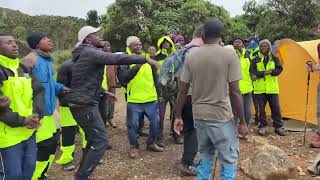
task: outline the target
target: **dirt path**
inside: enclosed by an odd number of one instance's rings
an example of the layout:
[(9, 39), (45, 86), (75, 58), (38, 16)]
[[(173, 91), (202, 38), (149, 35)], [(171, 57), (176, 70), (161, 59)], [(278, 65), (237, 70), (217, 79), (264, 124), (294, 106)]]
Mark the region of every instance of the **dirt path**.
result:
[[(94, 174), (94, 178), (98, 180), (129, 180), (133, 179), (140, 180), (177, 180), (181, 179), (186, 180), (191, 180), (195, 177), (180, 177), (180, 173), (177, 167), (179, 163), (181, 155), (182, 147), (181, 145), (175, 145), (169, 134), (169, 119), (166, 120), (165, 142), (166, 146), (164, 152), (157, 153), (146, 151), (146, 137), (139, 140), (141, 145), (139, 158), (133, 160), (133, 159), (128, 158), (128, 144), (126, 127), (125, 122), (126, 107), (122, 95), (118, 95), (119, 99), (116, 106), (115, 120), (119, 128), (115, 129), (108, 127), (108, 135), (113, 149), (107, 152), (104, 157), (103, 162), (100, 166), (98, 166)], [(299, 176), (297, 172), (294, 178), (296, 180), (303, 180), (320, 179), (313, 176), (306, 171), (307, 166), (309, 166), (314, 157), (320, 152), (320, 149), (309, 149), (311, 148), (301, 146), (302, 142), (302, 133), (288, 133), (288, 136), (284, 137), (276, 136), (269, 128), (270, 134), (267, 138), (271, 144), (276, 145), (285, 151), (290, 157), (296, 166), (300, 166), (306, 173), (306, 176)], [(69, 172), (63, 171), (61, 167), (54, 163), (49, 172), (50, 179), (57, 180), (73, 180), (74, 171)], [(258, 147), (245, 141), (241, 141), (240, 154), (240, 162), (248, 157)], [(77, 150), (75, 154), (77, 162), (79, 162), (81, 155), (80, 137), (77, 137)], [(238, 180), (249, 180), (250, 178), (244, 175), (240, 169), (238, 175)], [(251, 134), (256, 134), (256, 130), (255, 127), (251, 126)], [(313, 134), (308, 132), (308, 137), (307, 137), (309, 143)], [(58, 152), (56, 156), (60, 156)]]

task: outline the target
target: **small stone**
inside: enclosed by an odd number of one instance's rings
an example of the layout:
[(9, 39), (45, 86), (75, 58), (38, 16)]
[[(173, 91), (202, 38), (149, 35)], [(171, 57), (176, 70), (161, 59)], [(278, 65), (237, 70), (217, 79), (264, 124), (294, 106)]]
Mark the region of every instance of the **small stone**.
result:
[(305, 176), (307, 174), (304, 172), (299, 172), (298, 174), (301, 176)]
[(303, 172), (302, 168), (299, 166), (297, 168), (298, 173), (299, 172)]

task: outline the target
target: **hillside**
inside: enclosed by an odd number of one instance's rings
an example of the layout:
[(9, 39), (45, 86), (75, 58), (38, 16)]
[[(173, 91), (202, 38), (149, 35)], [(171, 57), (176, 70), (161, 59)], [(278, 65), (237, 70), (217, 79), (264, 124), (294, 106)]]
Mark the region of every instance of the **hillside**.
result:
[(67, 49), (71, 49), (77, 41), (77, 33), (80, 28), (86, 24), (84, 19), (73, 17), (67, 17), (44, 15), (30, 16), (19, 11), (3, 8), (0, 7), (0, 32), (7, 32), (12, 34), (18, 41), (20, 48), (21, 55), (25, 54), (28, 50), (25, 41), (28, 34), (33, 31), (41, 31), (47, 33), (50, 38), (54, 41), (55, 48), (59, 50)]

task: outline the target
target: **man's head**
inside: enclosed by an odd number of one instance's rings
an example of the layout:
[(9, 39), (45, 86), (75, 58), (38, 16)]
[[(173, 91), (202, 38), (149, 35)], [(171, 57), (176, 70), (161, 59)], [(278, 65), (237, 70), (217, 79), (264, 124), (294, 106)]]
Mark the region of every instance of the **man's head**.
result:
[(241, 50), (245, 47), (244, 42), (244, 40), (240, 38), (236, 38), (233, 43), (234, 48), (237, 50)]
[(53, 44), (51, 40), (52, 39), (49, 39), (45, 33), (41, 32), (32, 32), (27, 38), (27, 40), (28, 44), (31, 49), (37, 49), (42, 51), (46, 53), (51, 52), (53, 48)]
[(265, 55), (269, 53), (271, 49), (272, 45), (271, 47), (271, 42), (267, 39), (260, 41), (259, 45), (260, 51), (261, 53)]
[(221, 37), (224, 30), (224, 23), (220, 20), (217, 18), (211, 18), (207, 20), (206, 20), (204, 24), (204, 40), (206, 41), (210, 39), (211, 40), (216, 40)]
[(161, 47), (163, 49), (165, 49), (170, 50), (171, 48), (171, 43), (167, 40), (166, 39), (162, 42)]
[(182, 44), (178, 42), (179, 43), (175, 43), (175, 47), (176, 49), (180, 49), (184, 46)]
[(103, 44), (102, 42), (103, 40), (100, 32), (101, 28), (95, 28), (91, 26), (85, 26), (81, 28), (78, 33), (78, 41), (82, 43), (83, 44), (89, 44), (94, 46), (95, 47), (99, 48), (103, 48)]
[(106, 41), (102, 41), (103, 46), (102, 50), (105, 52), (112, 52), (111, 46), (110, 42)]
[(142, 50), (142, 46), (141, 42), (139, 38), (135, 36), (131, 36), (127, 38), (126, 44), (128, 48), (129, 48), (131, 52), (137, 54), (141, 54)]
[(155, 47), (156, 46), (151, 46), (148, 48), (148, 52), (152, 58), (153, 57), (156, 56), (157, 51)]
[(6, 33), (2, 33), (1, 35), (0, 33), (0, 55), (2, 55), (12, 59), (16, 59), (18, 56), (18, 47), (15, 40), (11, 35)]

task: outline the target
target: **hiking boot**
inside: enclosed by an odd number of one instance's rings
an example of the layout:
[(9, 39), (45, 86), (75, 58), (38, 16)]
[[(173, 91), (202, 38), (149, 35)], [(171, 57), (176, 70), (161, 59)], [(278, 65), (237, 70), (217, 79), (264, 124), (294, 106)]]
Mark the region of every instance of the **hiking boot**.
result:
[(129, 150), (129, 157), (133, 159), (137, 158), (139, 155), (139, 148), (136, 146), (131, 146)]
[(75, 165), (74, 161), (70, 161), (69, 163), (63, 165), (63, 170), (67, 171), (71, 171), (75, 169), (76, 166)]
[(194, 166), (190, 166), (182, 164), (179, 166), (180, 171), (182, 176), (196, 176), (197, 174), (197, 168)]
[(258, 133), (260, 136), (265, 136), (266, 134), (266, 129), (264, 126), (263, 128), (259, 128)]
[(139, 137), (148, 137), (150, 135), (148, 133), (141, 131), (142, 132), (138, 132)]
[(183, 136), (180, 135), (180, 136), (175, 137), (174, 139), (176, 144), (183, 144), (184, 143), (184, 139)]
[(279, 135), (280, 136), (285, 136), (285, 132), (284, 128), (275, 128), (275, 133)]
[(316, 148), (320, 148), (320, 136), (318, 135), (313, 139), (311, 140), (311, 144), (310, 142), (311, 147)]
[(155, 143), (153, 143), (148, 145), (147, 146), (147, 150), (155, 152), (163, 152), (164, 150), (164, 148), (159, 146)]
[(113, 128), (117, 128), (117, 126), (115, 122), (114, 123), (113, 119), (109, 119), (108, 121), (109, 125)]
[(158, 146), (163, 148), (164, 146), (165, 148), (164, 141), (163, 139), (160, 139), (156, 141), (156, 143)]

